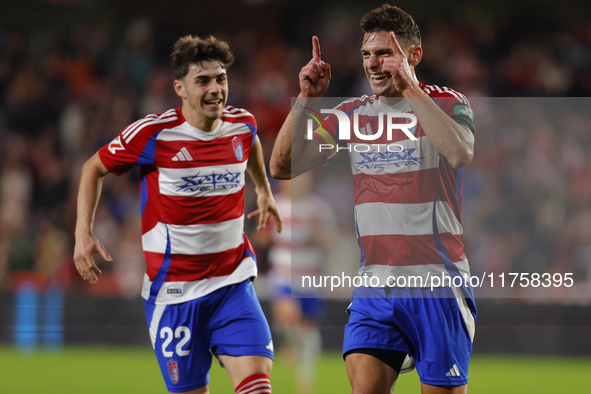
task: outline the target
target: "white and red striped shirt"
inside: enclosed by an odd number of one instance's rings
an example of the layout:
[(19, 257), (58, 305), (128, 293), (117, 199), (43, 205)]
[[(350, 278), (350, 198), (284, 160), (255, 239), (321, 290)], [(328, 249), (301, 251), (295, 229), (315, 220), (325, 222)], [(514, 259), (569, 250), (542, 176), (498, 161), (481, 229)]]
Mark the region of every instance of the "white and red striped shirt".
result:
[(158, 304), (171, 304), (183, 302), (203, 296), (222, 287), (256, 277), (257, 271), (254, 251), (244, 232), (244, 190), (247, 161), (256, 136), (256, 121), (252, 114), (244, 110), (227, 106), (216, 128), (209, 133), (193, 127), (184, 119), (180, 108), (170, 110), (161, 114), (149, 115), (126, 128), (109, 144), (99, 150), (101, 161), (112, 173), (121, 174), (137, 165), (141, 166), (142, 242), (147, 269), (144, 279), (142, 297)]
[[(361, 252), (360, 275), (377, 276), (384, 285), (386, 277), (414, 276), (423, 278), (425, 284), (429, 276), (440, 275), (469, 274), (469, 267), (462, 241), (461, 209), (463, 169), (455, 170), (430, 142), (418, 123), (412, 130), (417, 140), (411, 140), (400, 129), (394, 129), (388, 141), (386, 131), (376, 140), (362, 140), (351, 130), (351, 141), (344, 141), (349, 152), (354, 181), (354, 196), (356, 229)], [(364, 96), (342, 102), (336, 109), (346, 113), (351, 120), (354, 113), (358, 113), (358, 129), (369, 136), (379, 129), (379, 115), (391, 112), (413, 113), (405, 99), (389, 108), (376, 96)], [(448, 88), (421, 84), (421, 87), (442, 110), (456, 121), (467, 126), (474, 132), (472, 109), (463, 95)], [(329, 135), (336, 139), (338, 127), (337, 116), (330, 114), (326, 119)], [(316, 133), (315, 137), (322, 143), (335, 143)], [(386, 123), (383, 116), (382, 127)]]

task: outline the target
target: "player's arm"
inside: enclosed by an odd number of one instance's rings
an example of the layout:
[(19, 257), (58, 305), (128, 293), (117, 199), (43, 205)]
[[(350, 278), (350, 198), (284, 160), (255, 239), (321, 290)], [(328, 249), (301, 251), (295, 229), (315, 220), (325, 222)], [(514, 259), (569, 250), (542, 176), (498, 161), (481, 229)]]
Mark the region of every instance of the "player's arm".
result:
[[(299, 76), (300, 92), (294, 108), (290, 111), (277, 136), (271, 156), (270, 165), (270, 171), (272, 176), (277, 179), (290, 179), (302, 173), (326, 163), (326, 157), (318, 152), (318, 144), (314, 141), (305, 141), (305, 135), (307, 116), (303, 113), (302, 108), (312, 108), (318, 99), (327, 90), (331, 76), (331, 69), (329, 64), (322, 61), (318, 37), (314, 36), (312, 41), (313, 45), (313, 57), (300, 71)], [(296, 132), (292, 136), (292, 131)]]
[(466, 166), (472, 161), (474, 152), (474, 136), (472, 132), (468, 127), (457, 122), (450, 117), (429, 98), (425, 99), (420, 88), (417, 92), (413, 89), (405, 93), (405, 96), (429, 140), (439, 153), (446, 157), (451, 166), (455, 169), (462, 168)]
[[(398, 91), (404, 96), (411, 107), (429, 140), (439, 153), (445, 157), (455, 170), (464, 167), (470, 163), (473, 157), (474, 147), (474, 136), (471, 130), (466, 126), (456, 122), (434, 103), (426, 93), (420, 89), (418, 82), (409, 68), (409, 60), (396, 39), (395, 35), (392, 31), (389, 36), (392, 50), (392, 56), (381, 59), (383, 71), (390, 74)], [(417, 47), (410, 62), (414, 67), (419, 62), (423, 52)]]
[(275, 218), (277, 226), (277, 231), (281, 232), (283, 222), (271, 190), (264, 163), (264, 157), (261, 143), (258, 135), (251, 150), (247, 164), (247, 170), (255, 185), (255, 190), (257, 197), (257, 205), (258, 209), (252, 212), (247, 215), (248, 220), (259, 215), (259, 223), (256, 230), (261, 230), (265, 228), (271, 217)]
[(93, 255), (98, 252), (106, 261), (112, 261), (112, 258), (100, 242), (95, 237), (92, 230), (97, 207), (100, 197), (104, 176), (109, 172), (100, 159), (98, 152), (84, 164), (81, 175), (77, 203), (77, 215), (75, 235), (74, 261), (78, 271), (82, 278), (92, 283), (96, 283), (98, 279), (97, 275), (102, 273), (95, 263)]

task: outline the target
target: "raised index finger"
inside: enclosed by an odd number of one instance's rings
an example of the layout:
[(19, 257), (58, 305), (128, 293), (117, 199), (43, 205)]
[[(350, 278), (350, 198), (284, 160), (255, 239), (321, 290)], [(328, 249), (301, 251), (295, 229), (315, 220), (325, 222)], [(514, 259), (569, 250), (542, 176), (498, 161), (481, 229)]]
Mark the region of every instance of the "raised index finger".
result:
[(313, 36), (312, 38), (313, 52), (312, 50), (313, 55), (313, 59), (318, 60), (322, 59), (321, 58), (321, 53), (320, 49), (319, 40), (317, 36)]
[(392, 30), (389, 34), (390, 45), (392, 50), (394, 54), (399, 53), (400, 53), (406, 56), (406, 55), (402, 49), (398, 41), (397, 41), (395, 33)]

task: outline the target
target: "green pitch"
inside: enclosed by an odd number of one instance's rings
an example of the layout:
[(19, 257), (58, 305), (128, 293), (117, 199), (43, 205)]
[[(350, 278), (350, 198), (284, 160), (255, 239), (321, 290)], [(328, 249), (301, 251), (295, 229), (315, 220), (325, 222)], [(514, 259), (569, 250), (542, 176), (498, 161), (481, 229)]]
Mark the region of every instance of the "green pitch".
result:
[[(0, 393), (14, 394), (43, 392), (48, 394), (91, 393), (140, 393), (145, 394), (166, 392), (161, 376), (151, 349), (96, 347), (68, 347), (60, 353), (52, 353), (41, 350), (31, 354), (22, 354), (10, 347), (4, 346), (0, 348)], [(474, 355), (471, 366), (469, 392), (478, 394), (497, 393), (541, 394), (546, 393), (578, 393), (589, 392), (589, 372), (591, 368), (591, 358), (570, 358), (539, 356), (532, 357), (497, 355)], [(323, 355), (318, 368), (318, 386), (315, 394), (331, 394), (350, 393), (344, 365), (338, 353), (328, 353)], [(291, 368), (277, 360), (272, 375), (273, 392), (279, 394), (295, 393), (293, 389), (295, 380)], [(233, 390), (226, 373), (214, 360), (210, 387), (212, 394), (232, 394)], [(401, 376), (393, 393), (419, 393), (419, 381), (415, 371)]]

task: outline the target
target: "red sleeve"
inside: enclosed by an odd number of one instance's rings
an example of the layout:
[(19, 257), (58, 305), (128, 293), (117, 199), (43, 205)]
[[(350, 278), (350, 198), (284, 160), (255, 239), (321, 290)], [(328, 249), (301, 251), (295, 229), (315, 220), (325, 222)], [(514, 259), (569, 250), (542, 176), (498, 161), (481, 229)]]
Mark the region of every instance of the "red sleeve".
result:
[(120, 134), (116, 137), (108, 144), (99, 149), (99, 157), (107, 169), (114, 174), (120, 175), (128, 171), (136, 165), (139, 156), (137, 144), (125, 144), (120, 132)]
[(465, 125), (473, 132), (475, 131), (473, 110), (467, 98), (463, 94), (446, 87), (439, 87), (432, 85), (428, 85), (427, 90), (435, 89), (428, 93), (436, 102), (444, 112), (458, 123)]
[(154, 164), (155, 158), (156, 138), (162, 129), (173, 127), (180, 123), (176, 110), (170, 110), (162, 114), (150, 115), (135, 122), (124, 129), (108, 144), (102, 147), (99, 151), (99, 157), (108, 170), (118, 175), (122, 174), (128, 171), (133, 167), (137, 165), (147, 165)]

